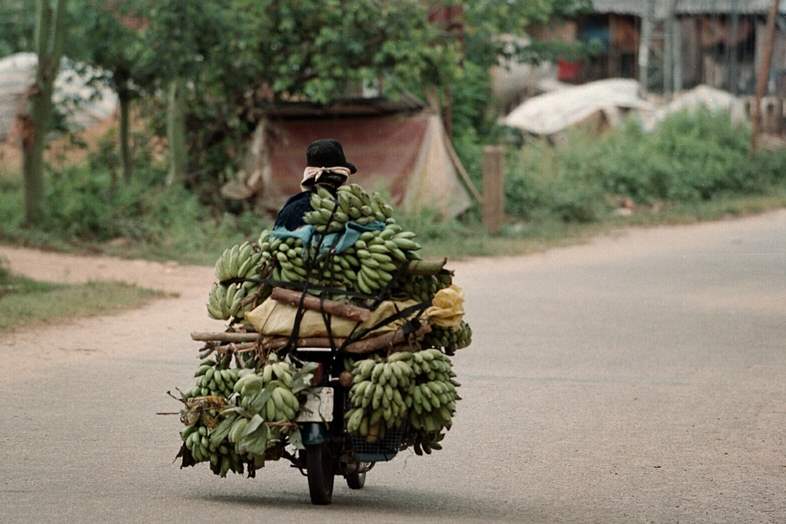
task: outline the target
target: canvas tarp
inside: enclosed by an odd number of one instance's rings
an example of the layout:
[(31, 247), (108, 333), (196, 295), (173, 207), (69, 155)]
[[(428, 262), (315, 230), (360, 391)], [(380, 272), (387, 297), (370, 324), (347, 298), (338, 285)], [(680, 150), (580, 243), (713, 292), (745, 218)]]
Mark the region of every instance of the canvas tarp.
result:
[[(83, 66), (64, 59), (61, 66), (60, 73), (56, 79), (53, 99), (59, 110), (65, 112), (68, 124), (76, 128), (85, 128), (104, 120), (115, 112), (117, 105), (117, 99), (112, 90), (105, 87), (88, 86), (88, 77), (96, 73)], [(0, 58), (0, 140), (5, 139), (11, 130), (18, 112), (26, 110), (24, 102), (27, 91), (34, 84), (37, 59), (35, 53), (18, 53)]]
[(439, 116), (426, 111), (414, 114), (404, 114), (317, 118), (273, 118), (263, 121), (255, 133), (250, 149), (251, 153), (242, 178), (229, 183), (221, 190), (225, 197), (243, 199), (254, 195), (262, 208), (272, 211), (278, 210), (288, 197), (300, 191), (299, 186), (305, 164), (305, 152), (309, 143), (320, 138), (333, 138), (342, 143), (347, 159), (358, 167), (358, 172), (350, 177), (350, 181), (359, 183), (369, 190), (381, 191), (391, 197), (394, 204), (407, 213), (427, 208), (436, 210), (444, 217), (454, 217), (470, 207), (470, 195), (460, 179), (449, 150), (448, 139)]
[(650, 104), (638, 96), (638, 81), (629, 79), (607, 79), (557, 90), (528, 99), (504, 118), (503, 123), (508, 126), (515, 127), (536, 135), (553, 135), (575, 125), (586, 121), (599, 114), (609, 121), (614, 122), (619, 119), (619, 109), (634, 109), (641, 110), (650, 108)]
[(694, 111), (704, 107), (714, 112), (720, 111), (729, 112), (733, 122), (738, 123), (744, 122), (747, 118), (743, 100), (728, 92), (704, 85), (699, 85), (694, 89), (676, 94), (672, 101), (652, 112), (642, 114), (643, 127), (647, 130), (652, 130), (669, 116), (675, 113), (685, 111)]

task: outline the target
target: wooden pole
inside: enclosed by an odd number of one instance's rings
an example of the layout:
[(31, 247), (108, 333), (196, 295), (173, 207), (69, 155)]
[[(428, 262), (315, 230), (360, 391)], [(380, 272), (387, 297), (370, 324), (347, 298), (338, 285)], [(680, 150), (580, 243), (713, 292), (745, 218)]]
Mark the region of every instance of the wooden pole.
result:
[(739, 90), (738, 85), (737, 70), (738, 66), (737, 59), (737, 52), (739, 29), (739, 11), (738, 0), (732, 0), (731, 7), (731, 37), (734, 45), (728, 47), (727, 60), (729, 64), (729, 75), (728, 79), (729, 91), (736, 96)]
[(503, 157), (504, 151), (501, 146), (485, 146), (484, 150), (483, 167), (483, 221), (489, 234), (495, 234), (500, 231), (504, 217), (504, 161)]
[[(322, 300), (318, 297), (311, 295), (306, 295), (303, 299), (303, 307), (308, 310), (328, 313), (343, 318), (360, 322), (365, 322), (370, 318), (371, 314), (370, 310), (352, 305), (326, 299)], [(271, 298), (275, 301), (297, 307), (300, 304), (303, 293), (302, 292), (277, 287), (272, 289)]]
[(751, 153), (755, 153), (758, 149), (758, 136), (761, 130), (761, 103), (766, 91), (772, 60), (776, 29), (775, 22), (779, 12), (780, 0), (773, 0), (768, 16), (766, 30), (766, 39), (764, 48), (757, 77), (756, 89), (752, 111)]
[(237, 342), (250, 342), (259, 340), (261, 334), (257, 333), (251, 333), (211, 332), (192, 332), (191, 335), (192, 340), (198, 341)]
[(643, 96), (647, 95), (649, 83), (649, 67), (650, 49), (652, 36), (654, 12), (654, 0), (648, 0), (647, 10), (642, 20), (642, 24), (638, 55), (639, 80), (641, 92)]

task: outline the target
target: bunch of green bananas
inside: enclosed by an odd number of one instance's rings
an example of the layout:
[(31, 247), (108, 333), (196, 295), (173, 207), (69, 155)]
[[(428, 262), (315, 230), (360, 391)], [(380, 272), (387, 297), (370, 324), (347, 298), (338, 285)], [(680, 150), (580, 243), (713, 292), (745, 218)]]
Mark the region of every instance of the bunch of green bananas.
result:
[(393, 208), (385, 202), (379, 193), (368, 194), (362, 187), (356, 184), (350, 184), (338, 188), (335, 196), (325, 189), (319, 186), (310, 199), (312, 210), (304, 216), (305, 222), (314, 226), (319, 233), (329, 233), (341, 231), (350, 220), (362, 225), (367, 225), (374, 221), (383, 222), (392, 222)]
[(372, 294), (388, 285), (401, 265), (406, 264), (410, 260), (417, 260), (421, 258), (419, 252), (421, 246), (413, 240), (416, 234), (404, 230), (397, 224), (387, 224), (383, 230), (364, 232), (356, 242), (351, 253), (358, 260), (356, 288), (366, 294)]
[(450, 271), (444, 270), (435, 275), (414, 275), (410, 274), (403, 278), (393, 291), (394, 295), (413, 299), (422, 303), (431, 303), (436, 293), (441, 289), (448, 287), (452, 284), (452, 275)]
[(349, 398), (352, 408), (344, 415), (349, 433), (365, 437), (371, 444), (384, 436), (385, 430), (399, 426), (406, 418), (407, 406), (405, 400), (406, 393), (413, 383), (414, 374), (410, 362), (413, 354), (407, 352), (400, 352), (390, 355), (387, 359), (375, 358), (367, 359), (356, 362), (353, 368), (353, 384), (349, 393)]
[(443, 348), (448, 354), (452, 354), (455, 350), (467, 347), (472, 343), (472, 332), (471, 328), (467, 322), (462, 321), (459, 327), (455, 328), (450, 328), (437, 326), (433, 326), (431, 332), (424, 336), (422, 343), (424, 347)]
[(180, 433), (185, 446), (189, 451), (195, 463), (209, 461), (212, 472), (225, 478), (229, 471), (243, 474), (244, 466), (244, 460), (242, 456), (235, 453), (233, 448), (226, 440), (227, 435), (226, 429), (233, 421), (233, 417), (223, 419), (215, 428), (211, 429), (204, 425), (195, 425), (184, 428)]
[(218, 320), (226, 320), (230, 318), (242, 319), (253, 304), (253, 294), (257, 291), (259, 286), (256, 282), (248, 281), (242, 283), (237, 282), (226, 285), (215, 283), (212, 288), (209, 294), (207, 306), (208, 312), (210, 317)]
[[(218, 362), (208, 359), (202, 361), (195, 375), (198, 379), (197, 384), (182, 397), (187, 406), (180, 416), (186, 426), (180, 433), (184, 446), (181, 450), (185, 465), (208, 461), (214, 474), (224, 476), (230, 471), (242, 473), (246, 464), (250, 472), (263, 464), (268, 450), (289, 443), (297, 447), (301, 446), (297, 426), (293, 424), (300, 408), (298, 397), (309, 387), (317, 364), (308, 362), (298, 367), (288, 359), (280, 360), (273, 353), (261, 369), (227, 369), (232, 359), (220, 357)], [(213, 394), (217, 397), (194, 398)], [(185, 455), (183, 449), (189, 450)]]
[(228, 397), (232, 394), (234, 386), (239, 377), (240, 369), (230, 369), (222, 363), (218, 363), (211, 359), (206, 359), (201, 361), (198, 369), (195, 374), (196, 382), (195, 386), (186, 393), (186, 397), (190, 397), (213, 395), (219, 395), (224, 397)]
[[(269, 265), (272, 269), (271, 277), (275, 280), (294, 282), (308, 281), (331, 287), (343, 287), (370, 295), (374, 294), (389, 284), (400, 267), (412, 260), (419, 260), (421, 246), (414, 240), (415, 234), (402, 229), (391, 216), (393, 210), (378, 193), (369, 194), (357, 184), (340, 187), (335, 196), (320, 186), (311, 198), (312, 211), (306, 213), (304, 220), (315, 227), (318, 232), (323, 234), (341, 231), (349, 220), (363, 225), (378, 222), (384, 225), (382, 230), (364, 232), (353, 246), (341, 253), (319, 254), (318, 246), (303, 246), (301, 240), (296, 238), (279, 238), (267, 230), (262, 232), (257, 242), (260, 252), (260, 260), (263, 266)], [(320, 242), (322, 237), (317, 237), (314, 242)]]
[(415, 375), (415, 382), (409, 389), (406, 401), (411, 408), (409, 412), (409, 420), (414, 430), (431, 434), (438, 433), (444, 428), (450, 428), (452, 417), (455, 412), (455, 402), (460, 399), (455, 388), (460, 385), (455, 380), (455, 374), (452, 370), (452, 364), (449, 358), (439, 350), (432, 348), (413, 353), (412, 367)]
[(218, 282), (224, 282), (232, 280), (243, 280), (253, 278), (259, 271), (259, 264), (263, 255), (256, 250), (250, 242), (245, 242), (225, 249), (215, 264), (215, 274)]
[(264, 253), (248, 241), (225, 249), (215, 264), (215, 273), (217, 281), (210, 290), (207, 306), (210, 317), (219, 320), (227, 320), (231, 318), (242, 319), (245, 313), (256, 305), (260, 289), (261, 273), (264, 260)]
[(441, 442), (445, 436), (445, 431), (430, 432), (417, 431), (410, 434), (406, 444), (412, 445), (416, 455), (431, 454), (432, 450), (442, 450)]
[(235, 407), (230, 410), (235, 416), (227, 430), (227, 437), (238, 455), (249, 455), (257, 459), (263, 459), (267, 449), (282, 443), (287, 435), (292, 439), (298, 436), (297, 430), (289, 432), (294, 427), (288, 424), (294, 421), (300, 409), (300, 402), (297, 395), (303, 393), (309, 386), (317, 363), (306, 363), (299, 367), (294, 365), (289, 359), (279, 360), (273, 353), (260, 371), (244, 370), (240, 372), (241, 376), (234, 385), (233, 391), (237, 394)]

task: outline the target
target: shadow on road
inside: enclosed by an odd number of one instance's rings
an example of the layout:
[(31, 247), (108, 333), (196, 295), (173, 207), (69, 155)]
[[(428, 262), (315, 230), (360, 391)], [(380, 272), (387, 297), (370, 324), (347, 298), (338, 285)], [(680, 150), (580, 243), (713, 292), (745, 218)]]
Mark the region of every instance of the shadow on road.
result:
[[(345, 488), (337, 486), (341, 479), (336, 478), (337, 485), (332, 506), (313, 506), (309, 503), (307, 489), (305, 485), (301, 497), (291, 492), (271, 493), (262, 493), (258, 495), (236, 494), (196, 494), (188, 498), (202, 501), (261, 509), (290, 510), (294, 512), (318, 512), (323, 516), (339, 512), (344, 516), (358, 514), (429, 518), (437, 520), (456, 519), (467, 519), (485, 521), (560, 521), (582, 513), (582, 509), (552, 500), (530, 499), (523, 492), (520, 498), (502, 501), (493, 497), (475, 496), (458, 496), (448, 491), (426, 491), (415, 489), (404, 489), (386, 486), (371, 486), (356, 492), (350, 492)], [(609, 521), (617, 521), (623, 515), (609, 515)]]

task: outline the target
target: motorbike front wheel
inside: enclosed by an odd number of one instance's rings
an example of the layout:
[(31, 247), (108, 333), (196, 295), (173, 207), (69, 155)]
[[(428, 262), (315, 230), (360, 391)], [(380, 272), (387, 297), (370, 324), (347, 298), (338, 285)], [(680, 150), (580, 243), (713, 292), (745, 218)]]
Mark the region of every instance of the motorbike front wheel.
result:
[(310, 497), (312, 504), (319, 505), (331, 505), (334, 482), (335, 465), (329, 444), (325, 442), (306, 446), (305, 452), (306, 456), (306, 466)]

